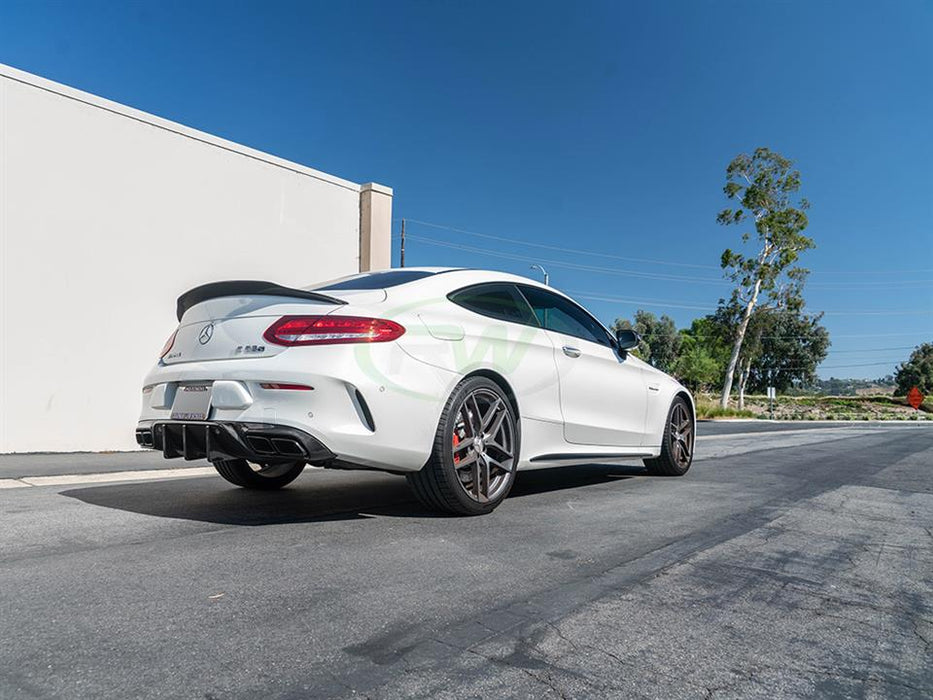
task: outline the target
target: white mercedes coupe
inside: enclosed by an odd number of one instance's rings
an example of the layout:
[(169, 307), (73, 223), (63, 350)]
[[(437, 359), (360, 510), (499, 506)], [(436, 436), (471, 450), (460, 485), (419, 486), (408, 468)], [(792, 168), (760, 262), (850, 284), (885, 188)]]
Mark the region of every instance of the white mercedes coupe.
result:
[(498, 272), (439, 268), (405, 268), (356, 275), (298, 290), (262, 281), (229, 281), (202, 285), (183, 294), (176, 303), (179, 323), (144, 382), (136, 442), (169, 458), (208, 459), (231, 484), (252, 489), (277, 489), (293, 481), (307, 464), (341, 469), (374, 469), (405, 475), (419, 499), (430, 508), (467, 515), (491, 512), (508, 495), (518, 470), (572, 464), (642, 459), (650, 474), (680, 477), (690, 468), (694, 450), (695, 416), (693, 397), (680, 383), (630, 353), (640, 340), (633, 331), (610, 332), (587, 311), (564, 294), (526, 278)]

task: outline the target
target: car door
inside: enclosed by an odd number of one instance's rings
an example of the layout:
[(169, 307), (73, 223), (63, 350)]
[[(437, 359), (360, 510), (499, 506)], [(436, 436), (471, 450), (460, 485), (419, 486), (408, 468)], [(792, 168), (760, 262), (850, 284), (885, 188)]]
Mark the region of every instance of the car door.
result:
[(555, 346), (560, 389), (560, 402), (564, 423), (564, 436), (568, 443), (632, 447), (644, 445), (647, 392), (642, 369), (625, 353), (617, 352), (608, 332), (584, 309), (565, 297), (537, 287), (520, 285), (520, 289), (532, 308), (540, 324), (550, 336)]
[(455, 366), (456, 371), (462, 374), (488, 367), (504, 376), (520, 399), (522, 410), (522, 418), (548, 422), (555, 427), (555, 440), (559, 440), (556, 429), (562, 420), (559, 398), (559, 382), (554, 358), (555, 350), (552, 341), (546, 331), (540, 327), (522, 295), (513, 284), (495, 282), (474, 284), (449, 293), (448, 300), (472, 313), (457, 318), (465, 331)]

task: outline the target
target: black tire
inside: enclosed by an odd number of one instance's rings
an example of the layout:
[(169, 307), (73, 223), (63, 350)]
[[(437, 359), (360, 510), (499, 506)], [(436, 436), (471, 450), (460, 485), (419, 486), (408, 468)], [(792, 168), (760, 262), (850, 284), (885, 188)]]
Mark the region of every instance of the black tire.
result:
[(267, 464), (251, 466), (246, 460), (241, 459), (216, 460), (212, 463), (219, 474), (230, 483), (244, 488), (256, 490), (273, 490), (281, 488), (295, 480), (301, 473), (305, 466), (305, 462)]
[(695, 441), (695, 422), (691, 408), (683, 397), (677, 396), (672, 403), (668, 413), (662, 440), (660, 457), (642, 460), (650, 474), (660, 476), (682, 476), (687, 473), (692, 463)]
[(407, 475), (407, 479), (418, 499), (429, 508), (459, 515), (479, 515), (491, 512), (506, 498), (512, 487), (518, 462), (520, 443), (519, 428), (512, 405), (499, 385), (484, 376), (467, 378), (455, 388), (442, 411), (430, 458), (421, 470)]

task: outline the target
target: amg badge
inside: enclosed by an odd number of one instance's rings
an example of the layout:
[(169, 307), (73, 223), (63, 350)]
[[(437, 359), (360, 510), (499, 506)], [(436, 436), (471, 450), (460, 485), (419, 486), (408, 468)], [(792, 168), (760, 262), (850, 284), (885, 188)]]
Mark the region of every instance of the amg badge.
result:
[(265, 345), (240, 345), (235, 350), (235, 354), (250, 354), (261, 353), (265, 351)]

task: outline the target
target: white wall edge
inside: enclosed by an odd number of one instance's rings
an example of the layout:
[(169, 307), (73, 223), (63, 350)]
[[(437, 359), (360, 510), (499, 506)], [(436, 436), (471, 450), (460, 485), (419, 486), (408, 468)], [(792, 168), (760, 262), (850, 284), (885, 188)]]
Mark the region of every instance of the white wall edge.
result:
[(389, 196), (393, 196), (393, 188), (373, 182), (365, 183), (360, 186), (360, 192), (375, 192)]
[(118, 103), (41, 77), (0, 63), (0, 76), (42, 90), (49, 92), (161, 129), (183, 136), (202, 143), (235, 153), (357, 192), (361, 192), (361, 185), (242, 145)]

